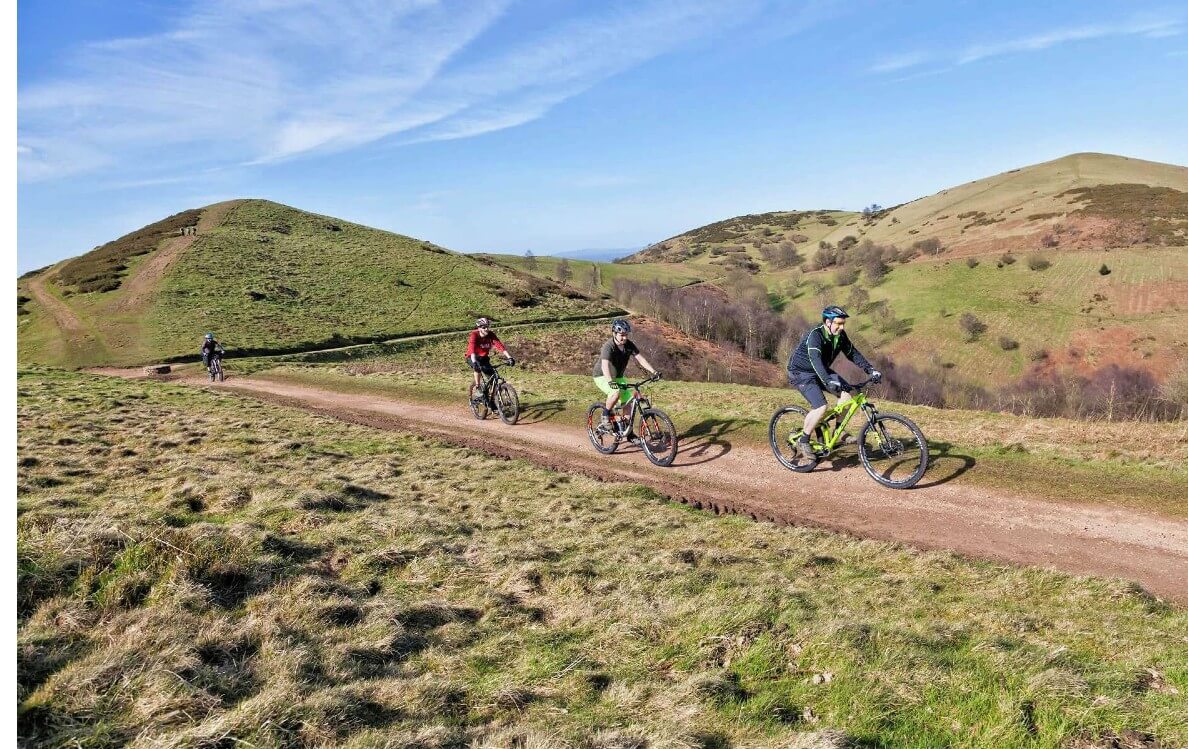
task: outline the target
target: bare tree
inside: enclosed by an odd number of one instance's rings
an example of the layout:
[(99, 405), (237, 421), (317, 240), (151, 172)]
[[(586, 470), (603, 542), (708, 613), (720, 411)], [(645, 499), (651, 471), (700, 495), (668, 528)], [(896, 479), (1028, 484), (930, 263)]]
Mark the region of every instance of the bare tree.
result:
[(532, 251), (530, 250), (525, 252), (525, 268), (529, 270), (536, 270), (538, 267), (538, 263), (536, 257)]
[(563, 283), (567, 283), (572, 278), (573, 274), (568, 260), (563, 257), (558, 264), (556, 270), (556, 276), (557, 280)]

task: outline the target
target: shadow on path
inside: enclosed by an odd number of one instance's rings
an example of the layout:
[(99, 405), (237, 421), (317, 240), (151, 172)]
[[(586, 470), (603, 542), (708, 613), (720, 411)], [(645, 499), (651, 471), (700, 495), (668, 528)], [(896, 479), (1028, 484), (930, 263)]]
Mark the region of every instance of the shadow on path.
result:
[(522, 407), (519, 424), (533, 424), (548, 421), (557, 414), (565, 410), (566, 401), (557, 399), (538, 402), (532, 402)]
[[(954, 453), (952, 443), (929, 441), (929, 465), (923, 479), (909, 490), (914, 490), (938, 486), (949, 482), (976, 466), (976, 460), (971, 456)], [(843, 448), (829, 459), (829, 471), (839, 471), (845, 469), (863, 469), (857, 450), (856, 443)]]

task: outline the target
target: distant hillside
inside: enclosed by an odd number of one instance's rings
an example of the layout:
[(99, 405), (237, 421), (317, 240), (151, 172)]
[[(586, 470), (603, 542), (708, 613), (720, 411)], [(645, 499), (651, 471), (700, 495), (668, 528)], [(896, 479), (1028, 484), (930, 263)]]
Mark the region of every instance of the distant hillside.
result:
[(1188, 246), (1188, 168), (1104, 154), (1082, 153), (1007, 172), (942, 191), (871, 216), (855, 215), (824, 238), (835, 244), (848, 235), (905, 247), (922, 238), (936, 238), (953, 255), (1044, 249), (1099, 249), (1137, 245)]
[(1111, 155), (1076, 154), (975, 181), (900, 205), (867, 213), (817, 210), (778, 212), (740, 216), (705, 225), (654, 244), (619, 262), (627, 263), (678, 262), (726, 270), (739, 269), (753, 273), (792, 265), (787, 245), (794, 246), (799, 257), (812, 259), (821, 240), (834, 244), (867, 239), (906, 250), (921, 240), (935, 239), (949, 256), (1036, 250), (1093, 249), (1139, 245), (1188, 246), (1188, 168)]
[(242, 200), (186, 211), (35, 274), (28, 274), (18, 281), (18, 355), (20, 362), (74, 366), (145, 363), (194, 354), (203, 331), (214, 331), (231, 350), (260, 352), (301, 350), (467, 326), (480, 314), (504, 322), (583, 317), (613, 312), (616, 307), (600, 295), (530, 276), (482, 258), (455, 253), (427, 242), (260, 200)]

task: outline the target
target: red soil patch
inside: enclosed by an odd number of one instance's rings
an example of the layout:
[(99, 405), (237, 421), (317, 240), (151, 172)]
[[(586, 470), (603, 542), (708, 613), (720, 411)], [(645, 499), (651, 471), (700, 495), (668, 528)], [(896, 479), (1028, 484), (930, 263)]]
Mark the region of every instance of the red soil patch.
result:
[(1184, 309), (1188, 309), (1188, 281), (1145, 281), (1133, 284), (1120, 284), (1114, 287), (1115, 307), (1120, 314), (1129, 315), (1138, 315)]

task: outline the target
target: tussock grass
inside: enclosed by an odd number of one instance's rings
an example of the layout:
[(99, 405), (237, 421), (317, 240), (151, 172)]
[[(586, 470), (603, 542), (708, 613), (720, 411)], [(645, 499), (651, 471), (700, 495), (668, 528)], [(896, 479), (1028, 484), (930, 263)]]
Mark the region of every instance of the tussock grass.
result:
[[(18, 595), (18, 732), (29, 745), (111, 746), (678, 747), (701, 746), (1060, 746), (1071, 739), (1137, 732), (1183, 743), (1188, 677), (1185, 615), (1123, 584), (964, 561), (953, 556), (714, 516), (663, 503), (649, 490), (576, 478), (412, 437), (356, 427), (219, 393), (47, 371), (23, 372), (19, 378)], [(329, 496), (349, 507), (306, 506), (307, 500)]]

